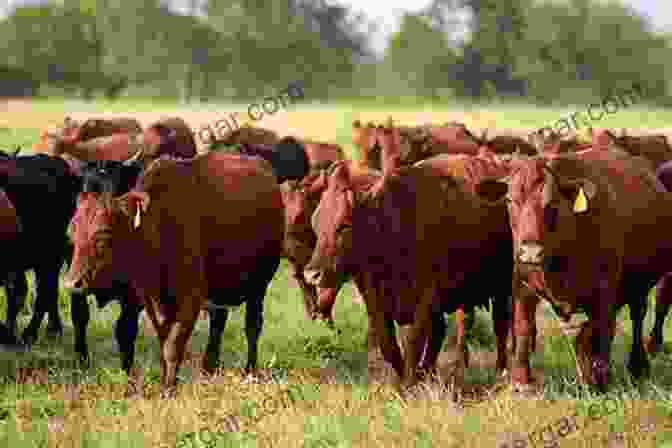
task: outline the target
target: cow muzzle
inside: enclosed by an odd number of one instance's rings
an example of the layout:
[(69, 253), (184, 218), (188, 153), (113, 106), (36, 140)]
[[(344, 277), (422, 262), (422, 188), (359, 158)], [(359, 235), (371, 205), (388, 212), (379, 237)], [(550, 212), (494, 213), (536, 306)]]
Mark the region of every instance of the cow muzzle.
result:
[(84, 281), (82, 276), (73, 276), (68, 273), (64, 276), (63, 281), (63, 285), (65, 289), (72, 293), (84, 293), (87, 289), (85, 286)]
[(328, 270), (309, 268), (304, 269), (304, 277), (307, 282), (312, 285), (319, 288), (335, 288), (339, 283), (341, 276), (335, 272)]
[(544, 246), (539, 243), (533, 242), (525, 242), (520, 245), (518, 250), (517, 257), (519, 262), (525, 264), (540, 266), (543, 264), (544, 258)]

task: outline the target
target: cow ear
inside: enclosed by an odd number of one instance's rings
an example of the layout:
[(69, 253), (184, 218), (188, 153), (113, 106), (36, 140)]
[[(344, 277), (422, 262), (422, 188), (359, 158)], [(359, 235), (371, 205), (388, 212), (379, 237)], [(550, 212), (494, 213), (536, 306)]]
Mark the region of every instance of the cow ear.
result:
[(503, 199), (508, 192), (508, 185), (505, 181), (496, 179), (487, 179), (478, 183), (475, 187), (477, 195), (482, 199), (484, 199), (489, 202), (497, 202)]

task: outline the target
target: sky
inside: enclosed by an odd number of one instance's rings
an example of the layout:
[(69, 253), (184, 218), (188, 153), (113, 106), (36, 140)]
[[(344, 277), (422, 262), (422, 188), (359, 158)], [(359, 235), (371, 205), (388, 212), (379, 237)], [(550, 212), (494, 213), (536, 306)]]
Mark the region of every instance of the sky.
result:
[[(386, 40), (390, 33), (395, 31), (403, 12), (408, 11), (414, 12), (428, 5), (431, 0), (414, 0), (410, 2), (406, 0), (332, 0), (333, 3), (345, 4), (356, 11), (365, 13), (369, 20), (378, 25), (378, 31), (372, 38), (372, 47), (378, 52), (384, 50)], [(640, 12), (651, 17), (655, 27), (659, 28), (668, 27), (672, 29), (672, 0), (621, 0), (626, 4), (630, 5)], [(30, 2), (34, 4), (35, 0), (0, 0), (0, 17), (14, 5)], [(185, 3), (189, 0), (172, 0), (173, 4)], [(409, 3), (414, 5), (413, 9), (408, 8)]]

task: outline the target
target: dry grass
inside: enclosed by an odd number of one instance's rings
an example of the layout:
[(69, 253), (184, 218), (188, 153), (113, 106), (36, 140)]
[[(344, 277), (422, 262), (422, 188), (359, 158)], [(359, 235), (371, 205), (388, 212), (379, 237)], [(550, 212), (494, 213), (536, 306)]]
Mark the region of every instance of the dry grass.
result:
[[(539, 382), (534, 397), (513, 393), (505, 383), (495, 382), (491, 324), (487, 315), (480, 313), (478, 334), (484, 342), (473, 349), (462, 406), (453, 404), (442, 381), (421, 385), (413, 398), (399, 398), (388, 380), (394, 376), (387, 365), (369, 353), (369, 365), (359, 362), (362, 354), (366, 359), (364, 310), (350, 285), (340, 294), (336, 310), (336, 324), (345, 331), (339, 337), (304, 317), (297, 287), (290, 280), (283, 263), (266, 299), (266, 321), (260, 347), (261, 370), (257, 379), (245, 378), (234, 367), (208, 379), (200, 375), (197, 368), (207, 329), (205, 321), (198, 322), (178, 396), (173, 400), (161, 400), (158, 396), (155, 337), (147, 334), (139, 336), (136, 364), (144, 383), (145, 398), (125, 398), (125, 380), (118, 369), (118, 357), (112, 339), (112, 323), (118, 315), (118, 308), (92, 311), (90, 342), (97, 368), (79, 375), (71, 366), (50, 372), (43, 368), (11, 368), (7, 383), (0, 386), (0, 446), (107, 447), (246, 446), (327, 447), (372, 446), (513, 447), (513, 437), (527, 435), (578, 411), (578, 430), (553, 444), (536, 441), (534, 445), (571, 447), (672, 446), (672, 379), (669, 353), (652, 360), (652, 381), (632, 386), (624, 370), (625, 355), (629, 350), (630, 327), (627, 311), (619, 317), (623, 324), (614, 347), (614, 384), (606, 398), (626, 400), (614, 414), (587, 424), (585, 406), (601, 399), (575, 383), (576, 371), (563, 333), (544, 307), (539, 309), (537, 320), (540, 330), (537, 353), (532, 358), (533, 371)], [(283, 111), (261, 123), (279, 132), (339, 142), (349, 149), (351, 120), (383, 122), (391, 112), (373, 110), (356, 112), (341, 109), (313, 111)], [(15, 101), (0, 105), (0, 124), (12, 129), (0, 134), (6, 146), (34, 141), (40, 128), (63, 120), (63, 107)], [(398, 122), (415, 123), (463, 120), (471, 127), (501, 126), (494, 120), (508, 114), (485, 111), (478, 113), (459, 111), (395, 111), (391, 113)], [(245, 356), (241, 313), (233, 312), (224, 335), (223, 365), (240, 366)], [(168, 113), (181, 115), (194, 127), (218, 119), (218, 113), (175, 108), (133, 109), (131, 114), (146, 124)], [(72, 329), (67, 326), (65, 341), (53, 346), (40, 342), (30, 357), (37, 358), (39, 350), (49, 352), (42, 357), (64, 360), (72, 356)], [(91, 105), (80, 110), (71, 107), (68, 111), (74, 118), (124, 113), (122, 105), (111, 111)], [(453, 354), (448, 350), (439, 357), (443, 379), (450, 374)], [(65, 324), (69, 324), (69, 300), (63, 292), (59, 301)], [(533, 128), (535, 124), (523, 116), (520, 127)], [(216, 444), (207, 444), (208, 436), (215, 439)]]

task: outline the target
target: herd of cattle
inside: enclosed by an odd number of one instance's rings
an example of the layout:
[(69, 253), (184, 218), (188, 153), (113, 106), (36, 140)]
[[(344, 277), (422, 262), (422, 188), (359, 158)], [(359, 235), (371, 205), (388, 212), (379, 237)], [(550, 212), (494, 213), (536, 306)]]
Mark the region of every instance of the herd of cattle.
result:
[[(0, 258), (0, 271), (7, 294), (7, 323), (0, 333), (0, 343), (27, 346), (34, 342), (46, 314), (48, 335), (60, 334), (63, 328), (58, 309), (59, 274), (65, 262), (70, 267), (62, 282), (70, 292), (76, 354), (85, 362), (89, 360), (86, 333), (90, 317), (87, 296), (93, 293), (100, 307), (116, 299), (123, 309), (114, 329), (124, 371), (131, 372), (140, 312), (144, 309), (160, 340), (161, 390), (172, 394), (188, 341), (201, 310), (207, 308), (211, 325), (203, 368), (209, 372), (216, 368), (229, 307), (246, 303), (247, 370), (256, 368), (258, 341), (262, 328), (264, 296), (283, 256), (287, 258), (302, 292), (307, 316), (333, 324), (332, 310), (340, 287), (352, 278), (367, 307), (370, 335), (407, 388), (434, 369), (446, 332), (444, 313), (455, 313), (458, 382), (470, 360), (464, 335), (475, 307), (491, 304), (497, 344), (497, 372), (519, 387), (532, 384), (528, 355), (535, 350), (535, 310), (540, 298), (548, 300), (563, 320), (580, 311), (590, 316), (576, 338), (577, 368), (583, 380), (604, 390), (609, 380), (609, 361), (617, 313), (625, 303), (631, 311), (633, 342), (628, 367), (635, 379), (648, 373), (648, 354), (659, 350), (663, 342), (663, 325), (672, 301), (672, 265), (672, 239), (666, 236), (672, 221), (672, 149), (664, 135), (634, 136), (592, 129), (590, 143), (577, 136), (532, 134), (526, 138), (511, 132), (477, 136), (460, 123), (410, 127), (353, 123), (353, 142), (361, 154), (358, 161), (348, 160), (339, 145), (293, 137), (254, 127), (239, 128), (200, 151), (187, 124), (178, 117), (161, 119), (144, 130), (135, 119), (91, 119), (81, 123), (66, 119), (62, 127), (43, 132), (34, 155), (0, 153), (0, 237), (5, 256)], [(35, 271), (36, 291), (32, 318), (19, 339), (16, 320), (27, 295), (26, 269)], [(645, 344), (642, 330), (649, 290), (657, 283), (655, 327)], [(409, 326), (402, 356), (393, 323)], [(512, 335), (511, 360), (505, 342)]]

